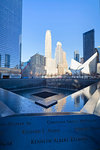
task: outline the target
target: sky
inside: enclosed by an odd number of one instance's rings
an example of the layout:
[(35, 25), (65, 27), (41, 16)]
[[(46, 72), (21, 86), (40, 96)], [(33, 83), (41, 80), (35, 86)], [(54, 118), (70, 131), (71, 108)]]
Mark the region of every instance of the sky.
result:
[(42, 54), (40, 55), (45, 55), (45, 36), (46, 30), (51, 30), (52, 44), (52, 56), (54, 59), (55, 55), (55, 50), (57, 42), (60, 41), (62, 44), (62, 48), (66, 53), (66, 58), (69, 66), (70, 66), (71, 60), (74, 56), (74, 51), (76, 50), (80, 51), (79, 52), (81, 58), (83, 55), (83, 33), (88, 31), (92, 29), (95, 29), (95, 47), (100, 46), (100, 0), (23, 0), (23, 6), (22, 27), (22, 61), (28, 61), (30, 57), (37, 53)]

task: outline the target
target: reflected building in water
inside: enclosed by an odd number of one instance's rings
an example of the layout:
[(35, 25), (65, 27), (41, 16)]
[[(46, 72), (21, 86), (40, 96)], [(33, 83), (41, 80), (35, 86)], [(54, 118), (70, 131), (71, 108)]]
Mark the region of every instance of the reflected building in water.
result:
[(58, 112), (62, 112), (63, 109), (66, 103), (66, 98), (67, 97), (63, 98), (60, 100), (58, 102), (55, 107), (57, 113)]
[(94, 84), (95, 85), (92, 85), (79, 91), (79, 92), (74, 93), (76, 94), (72, 94), (72, 98), (74, 99), (74, 104), (78, 107), (81, 101), (83, 101), (83, 104), (84, 106), (87, 102), (92, 96), (95, 92), (97, 88), (98, 87)]
[(74, 99), (74, 103), (75, 107), (79, 107), (80, 105), (80, 96), (79, 96), (75, 98)]

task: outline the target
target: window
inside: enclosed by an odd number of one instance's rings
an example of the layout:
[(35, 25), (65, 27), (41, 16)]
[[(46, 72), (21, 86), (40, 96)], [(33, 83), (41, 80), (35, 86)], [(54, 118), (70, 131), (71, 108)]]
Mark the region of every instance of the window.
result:
[(5, 67), (9, 68), (10, 66), (10, 55), (6, 54), (5, 55)]

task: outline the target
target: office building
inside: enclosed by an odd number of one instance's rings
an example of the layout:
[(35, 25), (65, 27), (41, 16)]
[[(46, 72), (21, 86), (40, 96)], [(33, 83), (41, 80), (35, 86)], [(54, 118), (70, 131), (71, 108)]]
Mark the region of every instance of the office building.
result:
[(56, 64), (58, 71), (58, 75), (62, 75), (66, 73), (68, 70), (68, 66), (66, 58), (66, 53), (63, 51), (61, 42), (57, 42), (57, 46), (55, 52), (55, 56)]
[(99, 45), (96, 49), (97, 53), (98, 53), (97, 62), (97, 74), (99, 74), (100, 76), (100, 47)]
[(98, 60), (100, 64), (100, 46), (97, 47), (98, 53)]
[(80, 59), (80, 63), (83, 64), (84, 62), (84, 58), (82, 56)]
[(74, 52), (74, 60), (78, 61), (79, 63), (79, 51), (77, 50), (75, 51)]
[(28, 62), (26, 62), (22, 65), (24, 66), (22, 70), (22, 77), (27, 77), (31, 78), (35, 76), (40, 76), (45, 75), (45, 57), (41, 55), (36, 53), (36, 54), (31, 57)]
[(52, 42), (51, 38), (51, 34), (50, 30), (48, 30), (46, 31), (45, 40), (45, 51), (46, 65), (45, 64), (46, 75), (56, 75), (57, 73), (57, 71), (55, 59), (52, 58), (52, 44), (51, 40)]
[(33, 55), (30, 59), (30, 62), (32, 74), (37, 76), (40, 75), (44, 75), (45, 73), (45, 57), (39, 54), (37, 54)]
[(49, 30), (46, 31), (45, 40), (45, 57), (47, 58), (51, 58), (52, 56), (51, 51), (52, 51), (51, 47), (52, 47), (51, 35), (51, 31)]
[(63, 51), (61, 42), (57, 42), (57, 46), (55, 50), (55, 54), (56, 64), (59, 65), (57, 64), (62, 64), (63, 62)]
[(89, 31), (84, 33), (83, 36), (83, 52), (84, 62), (88, 60), (95, 52), (94, 48), (95, 48), (94, 34), (94, 29), (93, 29)]
[[(22, 0), (0, 0), (0, 68), (0, 72), (2, 79), (4, 76), (4, 78), (8, 77), (8, 78), (15, 74), (15, 75), (20, 74), (21, 60), (21, 43), (22, 25)], [(15, 67), (15, 72), (14, 70)]]

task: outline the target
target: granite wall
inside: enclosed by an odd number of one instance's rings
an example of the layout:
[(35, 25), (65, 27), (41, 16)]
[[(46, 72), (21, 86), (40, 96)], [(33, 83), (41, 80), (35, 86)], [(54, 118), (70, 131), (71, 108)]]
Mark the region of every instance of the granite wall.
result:
[(23, 88), (29, 88), (34, 87), (45, 86), (46, 84), (46, 80), (41, 78), (35, 78), (31, 79), (0, 79), (0, 88), (8, 89), (11, 90)]
[(97, 82), (100, 81), (100, 79), (88, 79), (84, 78), (86, 79), (80, 78), (45, 78), (47, 79), (43, 78), (34, 78), (32, 79), (0, 79), (0, 88), (2, 88), (12, 90), (16, 89), (25, 88), (37, 87), (44, 86), (56, 88), (63, 88), (71, 90), (78, 90), (83, 88), (87, 86)]

